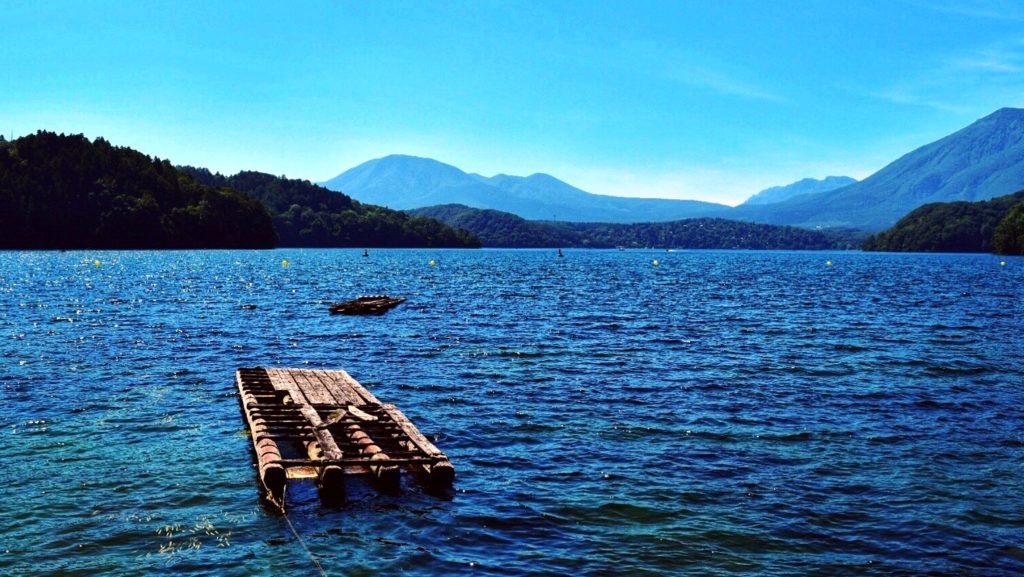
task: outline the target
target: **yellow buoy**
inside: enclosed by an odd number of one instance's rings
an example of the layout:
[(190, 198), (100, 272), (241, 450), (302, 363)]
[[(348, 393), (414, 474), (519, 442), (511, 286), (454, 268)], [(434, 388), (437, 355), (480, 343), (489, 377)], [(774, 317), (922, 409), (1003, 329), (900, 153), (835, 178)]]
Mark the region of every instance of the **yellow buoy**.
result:
[(654, 266), (658, 266), (660, 263), (660, 261), (656, 259), (652, 260), (652, 265)]
[(833, 264), (831, 260), (827, 260), (826, 262), (826, 266), (832, 266)]
[(281, 262), (281, 266), (284, 267), (285, 267), (289, 266), (289, 262), (286, 260), (282, 260)]
[(97, 260), (95, 260), (93, 264), (94, 264), (95, 267), (99, 267), (102, 265), (101, 261)]
[(1005, 266), (1006, 264), (1006, 262), (1005, 261), (1001, 261), (1000, 264), (1000, 266)]
[(429, 266), (433, 267), (434, 266), (437, 264), (435, 260), (430, 260), (429, 262)]

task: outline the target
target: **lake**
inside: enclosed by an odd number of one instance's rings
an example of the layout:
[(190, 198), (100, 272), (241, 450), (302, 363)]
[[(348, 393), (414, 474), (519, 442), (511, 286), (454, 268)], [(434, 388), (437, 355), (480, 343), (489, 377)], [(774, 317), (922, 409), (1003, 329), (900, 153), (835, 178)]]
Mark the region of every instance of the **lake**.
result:
[[(1020, 575), (1024, 568), (1024, 259), (974, 255), (711, 251), (566, 251), (478, 250), (329, 250), (0, 253), (0, 482), (0, 573), (11, 575), (318, 575), (289, 522), (330, 575)], [(385, 402), (395, 403), (450, 457), (458, 473), (452, 500), (430, 496), (410, 481), (399, 495), (380, 495), (363, 479), (349, 479), (347, 503), (340, 509), (323, 508), (311, 483), (291, 483), (286, 519), (260, 506), (251, 451), (235, 393), (234, 370), (251, 366), (345, 369)], [(330, 316), (329, 302), (382, 292), (409, 299), (382, 317)]]

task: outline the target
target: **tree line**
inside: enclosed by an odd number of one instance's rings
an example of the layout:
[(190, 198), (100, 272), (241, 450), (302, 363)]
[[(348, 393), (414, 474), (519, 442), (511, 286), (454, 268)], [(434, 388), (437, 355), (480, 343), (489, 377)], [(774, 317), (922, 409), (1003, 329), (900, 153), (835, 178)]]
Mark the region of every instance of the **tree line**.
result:
[(207, 169), (183, 166), (181, 170), (200, 182), (213, 186), (226, 187), (243, 192), (262, 203), (270, 213), (282, 246), (317, 247), (439, 247), (474, 248), (481, 246), (477, 238), (463, 230), (457, 230), (431, 218), (416, 216), (382, 207), (361, 203), (342, 193), (329, 190), (306, 180), (290, 179), (252, 171), (244, 171), (232, 176), (213, 174)]
[(142, 248), (269, 248), (276, 246), (369, 247), (477, 247), (480, 242), (468, 232), (455, 230), (435, 220), (357, 202), (347, 196), (304, 181), (247, 171), (228, 178), (201, 168), (176, 167), (166, 160), (152, 157), (126, 147), (115, 147), (101, 137), (91, 141), (81, 135), (67, 135), (43, 131), (8, 142), (0, 135), (0, 248), (64, 249), (75, 248), (137, 249)]
[(484, 246), (525, 248), (556, 247), (579, 247), (583, 248), (646, 247), (694, 249), (742, 249), (805, 250), (843, 248), (848, 244), (845, 236), (787, 226), (759, 224), (715, 218), (690, 219), (668, 222), (627, 224), (601, 223), (576, 223), (527, 220), (512, 214), (490, 209), (477, 209), (459, 205), (441, 205), (408, 211), (414, 214), (430, 216), (455, 227), (466, 229), (479, 237)]
[(128, 148), (114, 146), (102, 138), (90, 141), (81, 135), (66, 135), (41, 131), (10, 141), (0, 138), (0, 247), (58, 249), (73, 248), (265, 248), (273, 246), (277, 240), (269, 215), (260, 203), (237, 191), (203, 185), (178, 170), (167, 160), (153, 158)]
[(992, 252), (1017, 255), (1024, 254), (1024, 190), (1015, 193), (985, 201), (971, 202), (964, 201), (926, 204), (910, 212), (891, 228), (868, 238), (863, 245), (864, 250), (902, 252)]

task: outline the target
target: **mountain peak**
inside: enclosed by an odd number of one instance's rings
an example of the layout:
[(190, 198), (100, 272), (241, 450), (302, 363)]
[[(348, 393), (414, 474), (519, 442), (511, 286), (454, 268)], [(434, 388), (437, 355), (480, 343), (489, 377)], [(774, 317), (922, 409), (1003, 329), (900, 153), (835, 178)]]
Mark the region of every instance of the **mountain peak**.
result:
[(543, 173), (534, 173), (526, 177), (524, 181), (536, 184), (547, 184), (559, 186), (569, 186), (567, 183), (549, 174)]
[(856, 179), (846, 176), (828, 176), (823, 179), (805, 178), (789, 185), (772, 187), (761, 191), (752, 196), (742, 204), (749, 205), (762, 205), (782, 202), (801, 195), (834, 190), (857, 182)]
[(928, 203), (941, 202), (986, 200), (1012, 193), (1024, 188), (1024, 109), (1002, 108), (947, 136), (909, 152), (860, 182), (831, 191), (794, 197), (776, 206), (760, 207), (746, 207), (745, 215), (754, 220), (808, 226), (849, 226), (875, 231), (889, 227), (912, 210)]
[(400, 154), (393, 154), (369, 161), (360, 166), (372, 165), (375, 167), (385, 166), (384, 167), (396, 166), (409, 167), (421, 169), (435, 169), (439, 168), (455, 170), (461, 173), (463, 172), (455, 167), (431, 158)]
[(490, 177), (467, 173), (453, 166), (431, 159), (396, 154), (366, 162), (339, 175), (323, 184), (328, 188), (345, 193), (362, 202), (400, 209), (410, 209), (443, 204), (458, 204), (481, 209), (493, 209), (513, 213), (525, 218), (550, 219), (556, 215), (563, 220), (601, 222), (642, 222), (675, 220), (685, 218), (719, 215), (729, 208), (723, 205), (694, 201), (623, 198), (590, 194), (546, 173), (535, 173), (525, 177), (500, 174)]
[[(323, 187), (341, 192), (373, 190), (380, 187), (381, 183), (389, 183), (406, 188), (415, 188), (420, 196), (427, 195), (434, 190), (465, 181), (476, 182), (474, 178), (457, 168), (433, 159), (408, 155), (394, 154), (363, 163), (323, 183)], [(373, 204), (389, 206), (387, 195), (363, 195), (359, 200)], [(394, 205), (395, 208), (409, 208), (405, 206)]]
[(989, 118), (996, 119), (1024, 119), (1024, 109), (1008, 107), (1004, 107), (999, 109), (985, 117), (983, 119)]

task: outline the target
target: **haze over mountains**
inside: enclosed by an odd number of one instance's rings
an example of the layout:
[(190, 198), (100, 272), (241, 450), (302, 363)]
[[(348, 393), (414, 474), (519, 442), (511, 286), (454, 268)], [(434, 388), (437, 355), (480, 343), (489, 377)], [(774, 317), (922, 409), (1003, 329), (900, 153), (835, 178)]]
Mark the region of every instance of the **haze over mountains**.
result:
[(493, 209), (512, 213), (532, 220), (560, 220), (580, 222), (626, 222), (667, 221), (720, 214), (728, 206), (719, 204), (689, 200), (627, 198), (592, 194), (574, 187), (550, 175), (538, 173), (525, 177), (500, 174), (490, 178), (465, 172), (455, 167), (432, 159), (401, 155), (392, 155), (361, 164), (322, 184), (327, 188), (348, 194), (364, 202), (400, 209), (410, 209), (442, 204), (460, 204), (476, 208)]
[(734, 208), (732, 217), (759, 222), (801, 226), (848, 227), (877, 231), (890, 227), (912, 210), (925, 204), (939, 202), (989, 200), (1024, 188), (1024, 110), (1003, 108), (948, 136), (908, 153), (862, 181), (834, 190), (795, 197), (783, 202), (760, 206), (744, 205)]
[(743, 203), (745, 205), (761, 205), (781, 202), (800, 195), (829, 191), (858, 182), (856, 179), (846, 176), (828, 176), (823, 179), (806, 178), (788, 185), (772, 187), (758, 192)]
[(1024, 189), (1024, 110), (1004, 108), (946, 137), (908, 153), (859, 183), (848, 177), (829, 177), (822, 180), (806, 179), (787, 186), (764, 190), (736, 208), (700, 201), (614, 197), (588, 193), (548, 175), (536, 174), (526, 177), (499, 175), (490, 178), (463, 172), (457, 168), (431, 159), (396, 155), (366, 162), (324, 183), (327, 188), (342, 191), (362, 201), (402, 209), (457, 203), (476, 208), (493, 209), (513, 213), (528, 219), (618, 223), (671, 221), (688, 218), (714, 217), (807, 227), (848, 228), (875, 231), (887, 228), (916, 207), (933, 202), (985, 200)]

